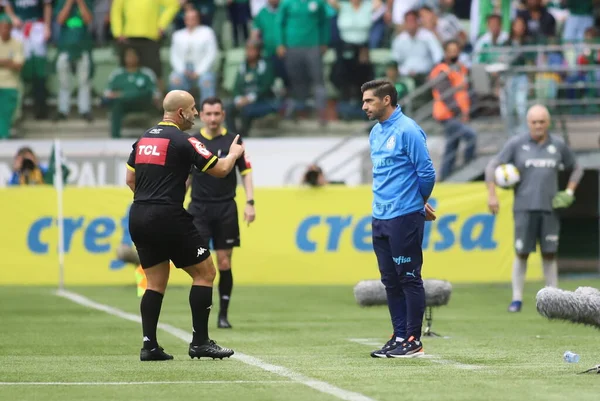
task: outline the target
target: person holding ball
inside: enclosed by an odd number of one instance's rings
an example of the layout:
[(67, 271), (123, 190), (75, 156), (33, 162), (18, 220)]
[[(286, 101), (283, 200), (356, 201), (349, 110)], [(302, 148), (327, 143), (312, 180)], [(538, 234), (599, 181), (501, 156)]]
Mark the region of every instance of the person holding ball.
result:
[[(495, 172), (497, 167), (504, 164), (513, 164), (519, 171), (520, 180), (514, 187), (513, 215), (514, 219), (514, 244), (516, 255), (513, 264), (512, 283), (513, 297), (508, 312), (517, 312), (521, 311), (528, 256), (535, 251), (537, 241), (540, 245), (546, 286), (557, 287), (558, 282), (557, 253), (559, 240), (560, 222), (556, 209), (569, 207), (575, 200), (574, 194), (584, 171), (578, 166), (574, 153), (561, 138), (549, 134), (550, 116), (548, 109), (542, 105), (534, 105), (528, 110), (527, 117), (529, 133), (512, 137), (495, 157), (490, 160), (485, 171), (485, 179), (488, 190), (488, 205), (491, 213), (498, 214), (500, 206), (496, 192)], [(558, 173), (562, 170), (572, 171), (566, 190), (558, 191)]]

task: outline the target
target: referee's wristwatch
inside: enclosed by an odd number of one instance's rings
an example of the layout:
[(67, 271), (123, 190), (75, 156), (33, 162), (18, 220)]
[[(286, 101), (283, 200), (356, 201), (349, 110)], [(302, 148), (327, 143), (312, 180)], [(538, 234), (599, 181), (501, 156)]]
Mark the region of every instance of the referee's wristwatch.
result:
[(254, 200), (248, 200), (245, 202), (249, 205), (254, 206), (255, 203)]

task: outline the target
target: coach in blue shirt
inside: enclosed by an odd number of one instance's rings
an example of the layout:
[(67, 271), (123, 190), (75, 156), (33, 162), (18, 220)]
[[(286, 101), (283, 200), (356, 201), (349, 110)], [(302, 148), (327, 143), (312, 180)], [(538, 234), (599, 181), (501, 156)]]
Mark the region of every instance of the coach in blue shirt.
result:
[(425, 295), (421, 273), (423, 260), (422, 247), (425, 220), (435, 220), (435, 212), (427, 202), (435, 183), (435, 172), (426, 144), (426, 135), (417, 123), (403, 114), (397, 103), (397, 92), (392, 83), (384, 80), (366, 82), (361, 88), (363, 95), (363, 108), (369, 119), (379, 121), (371, 130), (369, 137), (373, 167), (373, 219), (372, 224), (373, 246), (378, 262), (382, 282), (385, 286), (394, 333), (392, 337), (382, 348), (371, 353), (372, 357), (415, 357), (423, 354), (423, 348), (420, 340), (422, 323), (425, 307)]

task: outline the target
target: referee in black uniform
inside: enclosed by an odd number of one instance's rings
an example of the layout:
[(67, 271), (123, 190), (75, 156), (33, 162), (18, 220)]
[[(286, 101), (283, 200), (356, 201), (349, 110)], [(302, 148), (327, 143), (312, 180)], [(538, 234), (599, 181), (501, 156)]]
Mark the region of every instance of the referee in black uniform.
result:
[[(218, 320), (218, 328), (232, 328), (228, 320), (228, 308), (233, 286), (231, 263), (233, 248), (240, 246), (240, 235), (237, 206), (234, 199), (236, 195), (237, 179), (235, 167), (223, 180), (204, 174), (197, 170), (192, 173), (192, 181), (191, 202), (188, 208), (189, 213), (194, 216), (194, 223), (202, 238), (206, 241), (212, 240), (212, 244), (217, 256), (217, 264), (220, 276), (219, 281), (219, 288), (220, 306)], [(228, 150), (237, 136), (228, 132), (223, 126), (225, 114), (222, 102), (219, 98), (211, 97), (204, 100), (201, 105), (200, 114), (204, 127), (193, 137), (205, 145), (210, 152), (218, 157), (224, 157), (228, 155)], [(244, 213), (244, 219), (249, 225), (255, 218), (252, 172), (250, 161), (245, 153), (244, 157), (237, 159), (236, 166), (241, 176), (246, 195), (246, 203)]]
[(232, 142), (227, 158), (217, 158), (196, 139), (183, 132), (191, 128), (198, 113), (192, 95), (184, 91), (170, 91), (163, 100), (164, 116), (162, 122), (145, 132), (141, 138), (135, 142), (127, 164), (128, 168), (126, 182), (134, 193), (134, 200), (130, 210), (129, 229), (147, 278), (147, 288), (142, 298), (140, 307), (143, 333), (143, 347), (140, 353), (140, 360), (144, 361), (173, 359), (157, 342), (157, 326), (163, 298), (169, 276), (171, 260), (176, 267), (184, 270), (192, 277), (193, 281), (189, 296), (193, 327), (193, 340), (189, 347), (189, 357), (204, 357), (221, 358), (233, 355), (233, 350), (218, 346), (208, 335), (208, 320), (212, 302), (212, 286), (216, 273), (208, 247), (195, 228), (192, 217), (183, 207), (187, 179), (191, 168), (216, 177), (226, 177), (243, 154), (243, 147), (237, 143), (237, 138)]

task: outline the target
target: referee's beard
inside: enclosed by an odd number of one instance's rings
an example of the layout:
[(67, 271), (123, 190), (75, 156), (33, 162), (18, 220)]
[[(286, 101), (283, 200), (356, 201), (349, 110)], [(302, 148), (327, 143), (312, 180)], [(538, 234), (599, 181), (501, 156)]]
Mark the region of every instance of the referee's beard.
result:
[(185, 112), (180, 115), (182, 120), (181, 127), (181, 131), (186, 131), (190, 129), (194, 126), (195, 122), (195, 117), (192, 111), (187, 116)]

